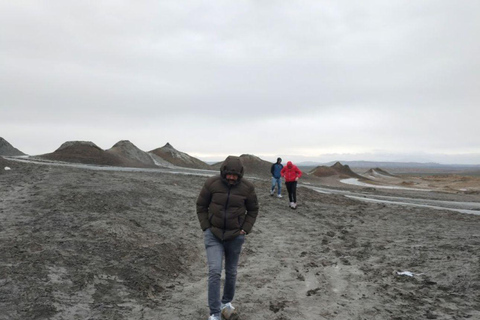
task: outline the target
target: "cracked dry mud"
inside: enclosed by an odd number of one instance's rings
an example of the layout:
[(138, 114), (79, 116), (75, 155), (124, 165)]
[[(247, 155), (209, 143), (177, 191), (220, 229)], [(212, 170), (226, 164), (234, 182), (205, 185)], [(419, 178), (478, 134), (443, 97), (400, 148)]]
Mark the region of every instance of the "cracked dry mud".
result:
[[(206, 266), (202, 235), (195, 212), (195, 200), (206, 177), (160, 173), (100, 171), (63, 167), (14, 163), (11, 170), (0, 175), (0, 319), (206, 319), (208, 315), (206, 299)], [(340, 195), (326, 195), (303, 188), (298, 189), (298, 210), (290, 210), (286, 198), (269, 197), (269, 181), (254, 180), (261, 208), (254, 230), (248, 237), (240, 260), (235, 304), (241, 320), (266, 319), (369, 319), (480, 319), (480, 253), (480, 216), (423, 208), (358, 202)], [(398, 275), (397, 271), (413, 271), (414, 277)]]

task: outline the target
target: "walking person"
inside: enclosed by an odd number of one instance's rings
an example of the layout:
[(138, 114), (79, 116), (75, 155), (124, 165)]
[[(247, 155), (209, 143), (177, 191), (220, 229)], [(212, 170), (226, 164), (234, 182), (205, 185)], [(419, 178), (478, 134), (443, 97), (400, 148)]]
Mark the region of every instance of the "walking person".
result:
[(297, 182), (302, 175), (302, 173), (300, 169), (290, 161), (288, 161), (286, 166), (281, 170), (281, 176), (285, 178), (285, 182), (288, 193), (289, 199), (290, 204), (289, 205), (291, 209), (296, 209), (297, 205), (296, 196)]
[(275, 192), (275, 188), (277, 185), (277, 197), (280, 198), (282, 197), (281, 192), (281, 170), (283, 169), (283, 165), (281, 164), (282, 160), (279, 156), (276, 163), (272, 164), (271, 168), (272, 180), (272, 184), (270, 192), (270, 195), (273, 196)]
[[(221, 315), (225, 319), (235, 319), (236, 312), (232, 304), (235, 292), (238, 261), (245, 238), (251, 231), (259, 211), (259, 207), (254, 185), (243, 177), (244, 167), (239, 157), (228, 156), (220, 168), (220, 175), (207, 179), (196, 201), (196, 208), (200, 226), (204, 233), (204, 242), (206, 250), (208, 269), (208, 303), (210, 311), (209, 320), (220, 320)], [(221, 297), (221, 284), (222, 262), (223, 258), (225, 262), (225, 279), (223, 292)]]

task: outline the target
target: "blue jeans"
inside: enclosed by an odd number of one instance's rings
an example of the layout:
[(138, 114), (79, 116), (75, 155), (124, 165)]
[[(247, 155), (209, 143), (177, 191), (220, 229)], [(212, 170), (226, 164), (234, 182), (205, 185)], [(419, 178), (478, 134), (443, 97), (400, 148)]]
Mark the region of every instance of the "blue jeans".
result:
[(277, 186), (278, 190), (277, 194), (281, 194), (281, 178), (278, 178), (272, 177), (272, 184), (271, 191), (274, 191), (275, 190), (275, 186)]
[[(204, 239), (207, 256), (208, 268), (209, 268), (208, 279), (208, 302), (210, 310), (210, 314), (220, 315), (221, 309), (221, 303), (225, 304), (232, 301), (234, 297), (236, 281), (238, 261), (245, 238), (245, 235), (240, 235), (233, 239), (228, 241), (223, 241), (219, 239), (209, 229), (204, 230)], [(225, 280), (222, 299), (220, 299), (221, 281), (221, 277), (223, 257), (225, 257)]]

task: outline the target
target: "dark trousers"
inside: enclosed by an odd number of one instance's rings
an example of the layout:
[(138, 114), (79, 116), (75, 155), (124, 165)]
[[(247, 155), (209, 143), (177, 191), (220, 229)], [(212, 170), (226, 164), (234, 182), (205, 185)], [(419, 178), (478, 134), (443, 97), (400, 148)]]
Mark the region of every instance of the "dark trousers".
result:
[(296, 197), (297, 181), (292, 181), (294, 182), (285, 182), (288, 193), (290, 203), (291, 202), (297, 203), (296, 202)]

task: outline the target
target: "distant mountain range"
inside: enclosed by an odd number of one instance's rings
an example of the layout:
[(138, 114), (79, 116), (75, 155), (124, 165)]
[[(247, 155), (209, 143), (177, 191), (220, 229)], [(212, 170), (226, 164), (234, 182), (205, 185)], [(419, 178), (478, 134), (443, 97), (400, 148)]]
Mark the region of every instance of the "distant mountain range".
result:
[(303, 162), (297, 163), (297, 166), (302, 167), (330, 166), (331, 166), (338, 162), (339, 162), (352, 168), (402, 168), (409, 169), (407, 168), (428, 169), (458, 169), (462, 170), (469, 169), (480, 169), (480, 165), (447, 164), (443, 164), (431, 162), (427, 163), (411, 162), (404, 162), (368, 161), (333, 161), (325, 163), (314, 162), (308, 161), (310, 162)]
[[(147, 152), (141, 150), (128, 140), (121, 140), (110, 149), (104, 150), (100, 148), (91, 141), (68, 141), (63, 144), (54, 152), (36, 156), (42, 158), (59, 161), (90, 164), (132, 167), (172, 167), (176, 166), (197, 169), (218, 170), (222, 162), (208, 163), (177, 150), (167, 142), (164, 146)], [(324, 163), (308, 161), (296, 163), (305, 173), (316, 169), (316, 176), (327, 176), (331, 174), (353, 176), (353, 172), (360, 173), (372, 168), (381, 168), (390, 170), (395, 173), (410, 172), (472, 172), (480, 175), (480, 165), (444, 164), (437, 163), (372, 161), (333, 161)], [(264, 160), (254, 155), (244, 154), (240, 156), (244, 164), (246, 173), (264, 176), (270, 176), (270, 168), (272, 163)], [(25, 155), (0, 136), (0, 156), (21, 156)]]

